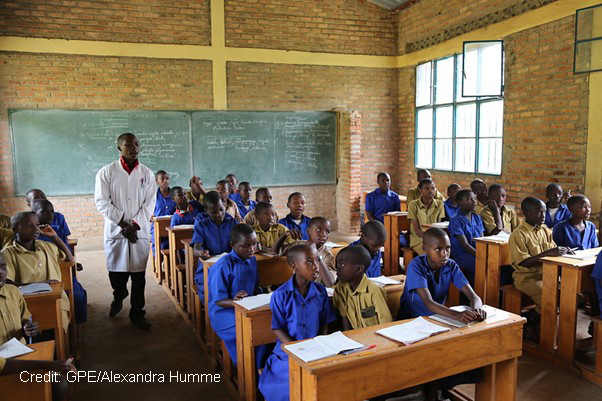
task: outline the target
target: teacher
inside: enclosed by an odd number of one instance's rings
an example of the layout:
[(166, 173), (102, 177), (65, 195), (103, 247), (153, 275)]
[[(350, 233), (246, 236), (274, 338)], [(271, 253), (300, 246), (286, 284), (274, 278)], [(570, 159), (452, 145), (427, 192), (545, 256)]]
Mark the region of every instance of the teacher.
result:
[(127, 286), (128, 278), (131, 278), (131, 306), (129, 317), (132, 324), (141, 330), (150, 330), (151, 325), (145, 318), (144, 304), (145, 272), (149, 254), (149, 222), (154, 209), (156, 194), (156, 187), (153, 172), (147, 167), (139, 163), (138, 158), (140, 143), (133, 133), (124, 133), (117, 138), (117, 149), (120, 154), (120, 158), (100, 169), (96, 175), (95, 190), (95, 205), (105, 219), (104, 232), (104, 245), (110, 282), (113, 289), (113, 296), (109, 316), (114, 317), (122, 310), (123, 301), (128, 295)]

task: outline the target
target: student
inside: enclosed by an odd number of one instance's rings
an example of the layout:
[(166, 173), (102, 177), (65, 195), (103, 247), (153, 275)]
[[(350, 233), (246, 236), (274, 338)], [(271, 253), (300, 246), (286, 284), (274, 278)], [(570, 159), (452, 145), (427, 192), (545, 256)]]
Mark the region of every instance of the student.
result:
[(602, 251), (598, 255), (591, 275), (594, 279), (595, 285), (595, 289), (598, 302), (598, 309), (597, 311), (599, 316), (598, 317), (602, 318)]
[[(230, 252), (230, 234), (233, 228), (237, 223), (231, 216), (225, 213), (225, 209), (219, 194), (215, 191), (211, 191), (206, 193), (204, 200), (207, 211), (208, 218), (200, 219), (195, 219), (193, 236), (191, 242), (194, 248), (194, 256), (203, 260), (209, 259), (213, 256), (219, 255), (223, 253)], [(197, 269), (195, 273), (194, 280), (198, 288), (199, 296), (203, 301), (204, 297), (203, 264), (199, 261)]]
[[(64, 215), (58, 212), (54, 211), (52, 222), (50, 224), (54, 231), (66, 237), (71, 235), (69, 228)], [(25, 197), (27, 205), (31, 210), (31, 206), (34, 200), (39, 199), (47, 199), (47, 198), (44, 192), (38, 189), (31, 189), (26, 193)]]
[(408, 208), (408, 218), (410, 221), (410, 247), (418, 254), (424, 253), (422, 245), (422, 238), (424, 234), (421, 227), (426, 224), (431, 224), (442, 221), (445, 216), (443, 201), (435, 198), (436, 188), (432, 180), (427, 178), (421, 181), (418, 187), (421, 194), (419, 198), (409, 203)]
[(222, 202), (225, 208), (226, 213), (233, 217), (237, 222), (243, 222), (238, 208), (236, 204), (233, 200), (228, 197), (229, 194), (227, 181), (221, 180), (216, 183), (216, 190), (219, 194), (222, 200)]
[(487, 186), (483, 180), (479, 179), (476, 179), (471, 182), (470, 187), (473, 193), (475, 193), (477, 197), (477, 205), (475, 211), (478, 214), (480, 214), (481, 210), (487, 206), (489, 200), (488, 197), (488, 190)]
[[(561, 186), (555, 183), (551, 183), (546, 188), (546, 196), (547, 200), (546, 205), (546, 216), (545, 223), (551, 230), (557, 224), (570, 218), (571, 214), (567, 206), (562, 203), (564, 196), (565, 195)], [(570, 190), (569, 195), (570, 197)]]
[(238, 201), (236, 201), (240, 214), (243, 219), (245, 218), (247, 214), (255, 208), (257, 202), (250, 199), (251, 198), (252, 188), (249, 182), (244, 181), (239, 184)]
[[(157, 189), (155, 206), (153, 214), (154, 217), (166, 216), (171, 215), (175, 212), (176, 206), (170, 195), (169, 180), (169, 176), (165, 170), (158, 170), (155, 174), (155, 180), (158, 187)], [(150, 236), (153, 255), (155, 254), (154, 229), (154, 222), (150, 221)], [(160, 249), (168, 249), (169, 243), (167, 238), (162, 238), (160, 241)]]
[(261, 250), (276, 254), (280, 253), (281, 247), (286, 244), (289, 244), (302, 238), (301, 233), (297, 230), (290, 230), (282, 224), (276, 223), (274, 207), (270, 204), (261, 202), (255, 206), (255, 211), (257, 223), (253, 228), (257, 235)]
[(594, 248), (599, 246), (595, 225), (591, 222), (586, 220), (590, 217), (591, 211), (591, 204), (588, 198), (583, 195), (576, 195), (569, 198), (567, 202), (568, 211), (570, 211), (568, 219), (556, 224), (553, 229), (553, 240), (557, 245), (569, 248), (576, 248), (580, 250)]
[(365, 206), (365, 211), (369, 220), (377, 220), (384, 224), (384, 215), (389, 212), (400, 211), (400, 200), (398, 194), (390, 189), (391, 180), (389, 174), (382, 172), (378, 174), (377, 179), (378, 188), (366, 195)]
[[(87, 320), (87, 293), (75, 275), (73, 275), (73, 290), (74, 306), (75, 320), (76, 324), (84, 324)], [(36, 214), (39, 223), (41, 227), (48, 225), (53, 221), (54, 209), (52, 203), (45, 199), (36, 199), (32, 201), (31, 210)], [(68, 237), (67, 233), (60, 231), (61, 227), (59, 227), (59, 231), (54, 230), (64, 244), (71, 250), (68, 244)], [(54, 243), (53, 237), (52, 238), (40, 233), (38, 240)], [(78, 270), (82, 270), (81, 265), (77, 263)]]
[(2, 214), (0, 214), (0, 251), (5, 247), (11, 244), (14, 238), (12, 229), (10, 223), (10, 217)]
[[(58, 236), (51, 226), (40, 227), (36, 214), (32, 212), (19, 212), (11, 218), (11, 223), (15, 236), (14, 243), (1, 251), (7, 266), (7, 278), (13, 284), (18, 285), (40, 282), (47, 282), (54, 283), (63, 281), (59, 261), (65, 260), (72, 263), (73, 257), (68, 247)], [(63, 292), (61, 302), (63, 325), (65, 332), (68, 328), (69, 322), (70, 303), (65, 292)], [(53, 239), (54, 243), (37, 240), (40, 233)]]
[(509, 234), (517, 228), (520, 222), (516, 211), (505, 206), (506, 200), (506, 192), (503, 186), (498, 184), (494, 184), (489, 187), (488, 194), (488, 201), (486, 206), (479, 213), (483, 221), (483, 224), (487, 235), (495, 235), (503, 231)]
[(283, 349), (283, 345), (295, 341), (312, 338), (318, 335), (327, 333), (328, 324), (333, 323), (337, 318), (331, 306), (325, 287), (313, 281), (319, 276), (318, 267), (316, 263), (317, 253), (314, 247), (306, 245), (298, 245), (289, 250), (287, 259), (294, 272), (293, 276), (273, 293), (270, 303), (270, 307), (272, 311), (272, 328), (277, 338), (276, 346), (267, 361), (259, 380), (259, 388), (265, 399), (272, 401), (289, 401), (289, 365), (288, 356)]
[(336, 281), (337, 275), (335, 265), (335, 259), (330, 249), (325, 245), (328, 241), (331, 230), (330, 222), (325, 217), (314, 217), (309, 221), (308, 230), (309, 240), (303, 242), (303, 240), (291, 243), (283, 248), (285, 255), (287, 250), (297, 245), (302, 244), (314, 245), (318, 252), (318, 256), (317, 261), (319, 268), (320, 277), (315, 281), (328, 287), (332, 287)]
[(476, 207), (476, 195), (470, 190), (460, 190), (455, 197), (459, 206), (459, 212), (451, 219), (448, 230), (450, 234), (452, 258), (457, 263), (464, 274), (468, 279), (469, 283), (474, 283), (475, 271), (476, 244), (473, 239), (484, 235), (484, 229), (482, 220), (480, 216), (474, 212)]
[(511, 260), (514, 270), (513, 277), (515, 287), (530, 297), (536, 305), (535, 310), (530, 312), (525, 329), (525, 336), (534, 342), (538, 342), (542, 287), (542, 279), (543, 269), (541, 258), (547, 256), (561, 256), (567, 253), (571, 253), (570, 249), (563, 246), (557, 246), (552, 238), (552, 232), (545, 224), (545, 214), (546, 206), (540, 199), (533, 197), (527, 197), (521, 203), (521, 209), (525, 219), (510, 236), (509, 243)]
[[(408, 266), (405, 287), (400, 300), (400, 307), (398, 315), (399, 320), (439, 314), (466, 323), (482, 321), (486, 318), (486, 313), (483, 309), (482, 301), (476, 294), (462, 273), (458, 265), (450, 258), (450, 241), (445, 231), (439, 228), (431, 228), (425, 232), (423, 244), (424, 254), (413, 259)], [(482, 372), (480, 368), (434, 381), (426, 385), (425, 400), (433, 401), (441, 399), (439, 393), (451, 389), (457, 385), (467, 383), (475, 383), (481, 380)], [(460, 290), (470, 301), (470, 308), (462, 313), (444, 306), (451, 283)]]
[[(234, 306), (233, 302), (255, 294), (258, 290), (258, 276), (256, 259), (254, 255), (257, 244), (257, 237), (251, 226), (244, 224), (237, 224), (232, 230), (230, 236), (230, 245), (232, 249), (229, 254), (223, 257), (209, 269), (209, 291), (208, 298), (211, 326), (216, 333), (223, 341), (234, 364), (237, 365), (236, 332)], [(255, 349), (261, 356), (266, 354), (266, 345)], [(257, 357), (258, 368), (262, 366), (263, 357)]]
[[(407, 202), (408, 206), (413, 201), (421, 197), (421, 192), (419, 186), (416, 188), (412, 188), (408, 190), (407, 197)], [(417, 180), (419, 184), (423, 179), (428, 179), (432, 180), (431, 173), (426, 169), (419, 169), (417, 172)], [(442, 202), (444, 201), (444, 197), (439, 191), (435, 189), (435, 194), (434, 198), (439, 200)]]
[(189, 202), (195, 201), (202, 205), (203, 203), (203, 198), (207, 191), (204, 189), (202, 180), (197, 176), (192, 176), (189, 182), (190, 189), (186, 193), (187, 198)]
[(171, 218), (170, 226), (173, 227), (181, 225), (193, 225), (200, 211), (189, 202), (183, 188), (179, 186), (174, 186), (170, 191), (170, 196), (176, 205), (176, 208)]
[(378, 277), (382, 275), (381, 263), (382, 253), (380, 249), (383, 247), (386, 240), (386, 230), (383, 224), (375, 220), (367, 222), (363, 227), (362, 226), (360, 239), (350, 244), (351, 245), (362, 245), (368, 252), (370, 254), (371, 260), (369, 267), (367, 267), (365, 274), (369, 277)]
[(365, 273), (371, 262), (370, 253), (362, 246), (348, 246), (339, 252), (336, 259), (338, 282), (334, 289), (333, 305), (341, 317), (343, 330), (357, 329), (379, 324), (391, 322), (392, 317), (386, 302), (385, 290), (367, 278)]
[(279, 220), (278, 222), (286, 227), (290, 230), (298, 230), (302, 235), (302, 240), (308, 240), (307, 228), (310, 220), (310, 218), (304, 215), (305, 207), (305, 199), (302, 193), (296, 192), (289, 195), (287, 205), (290, 211), (290, 213), (284, 218)]
[(234, 174), (230, 173), (225, 178), (225, 180), (227, 184), (227, 189), (230, 195), (239, 193), (238, 192), (238, 185), (239, 185), (237, 177)]
[(459, 211), (460, 207), (456, 201), (456, 195), (458, 191), (462, 190), (461, 186), (455, 183), (448, 185), (447, 191), (448, 199), (444, 200), (445, 218), (446, 221), (450, 221), (456, 214)]
[[(255, 195), (256, 199), (255, 205), (260, 202), (263, 202), (271, 204), (272, 200), (272, 196), (270, 191), (267, 187), (262, 187), (257, 190)], [(255, 215), (255, 209), (250, 210), (244, 218), (244, 223), (252, 226), (253, 227), (257, 222)], [(277, 222), (279, 219), (277, 212), (275, 212), (275, 218)]]

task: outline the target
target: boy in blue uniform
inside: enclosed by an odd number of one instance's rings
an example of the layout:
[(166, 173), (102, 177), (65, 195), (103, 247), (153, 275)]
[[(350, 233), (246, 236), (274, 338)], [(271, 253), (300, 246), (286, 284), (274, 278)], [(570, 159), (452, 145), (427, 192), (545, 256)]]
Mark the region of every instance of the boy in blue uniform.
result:
[[(60, 213), (55, 211), (52, 220), (50, 224), (54, 231), (66, 237), (70, 236), (71, 234), (64, 215)], [(27, 192), (25, 197), (28, 207), (32, 208), (31, 207), (34, 200), (39, 199), (48, 200), (44, 192), (38, 189), (32, 189)]]
[[(219, 194), (214, 191), (210, 191), (205, 195), (204, 200), (207, 211), (208, 218), (195, 220), (193, 236), (191, 242), (194, 248), (194, 256), (205, 260), (209, 259), (213, 256), (222, 254), (231, 250), (230, 243), (230, 234), (233, 228), (237, 223), (231, 216), (225, 213), (225, 209)], [(197, 285), (200, 299), (204, 299), (203, 295), (204, 291), (203, 282), (203, 264), (199, 261), (194, 280)]]
[[(591, 276), (594, 278), (595, 284), (595, 289), (597, 297), (598, 303), (598, 308), (597, 312), (598, 312), (600, 318), (602, 318), (602, 252), (600, 252), (597, 257)], [(590, 325), (590, 331), (594, 330), (593, 329), (593, 324)]]
[(459, 211), (460, 207), (456, 201), (456, 196), (459, 191), (462, 190), (461, 185), (454, 183), (448, 186), (447, 191), (448, 199), (444, 201), (445, 217), (444, 221), (450, 221), (456, 214)]
[(289, 364), (288, 357), (282, 347), (289, 342), (312, 338), (318, 335), (327, 333), (328, 324), (338, 320), (331, 306), (325, 287), (314, 282), (320, 276), (316, 260), (318, 256), (315, 247), (308, 245), (298, 245), (289, 250), (287, 259), (294, 272), (293, 276), (273, 293), (270, 304), (272, 312), (272, 328), (277, 338), (277, 342), (273, 352), (269, 357), (265, 367), (259, 379), (259, 389), (267, 401), (289, 401)]
[[(254, 253), (257, 246), (257, 237), (251, 226), (244, 224), (238, 224), (232, 229), (230, 237), (230, 244), (232, 251), (217, 262), (209, 270), (209, 284), (208, 305), (211, 324), (216, 333), (223, 341), (234, 364), (237, 365), (236, 332), (234, 306), (233, 302), (254, 294), (258, 291), (258, 277), (256, 260)], [(266, 347), (262, 346), (255, 349), (259, 354), (264, 355)], [(262, 366), (261, 361), (264, 357), (257, 357), (258, 368)]]
[[(561, 186), (555, 183), (551, 183), (546, 188), (546, 199), (547, 197), (546, 207), (545, 224), (548, 228), (553, 229), (555, 225), (570, 218), (571, 214), (568, 207), (561, 202), (565, 196), (565, 195)], [(566, 195), (570, 196), (570, 192)]]
[[(227, 184), (227, 189), (229, 193), (229, 194), (233, 195), (238, 193), (238, 189), (239, 183), (238, 185), (238, 180), (235, 174), (229, 173), (225, 178), (225, 180)], [(234, 197), (233, 200), (235, 199)]]
[(591, 222), (586, 220), (590, 217), (591, 211), (591, 204), (588, 198), (583, 195), (576, 195), (569, 198), (567, 202), (567, 206), (571, 217), (563, 221), (556, 224), (553, 229), (553, 240), (557, 245), (580, 250), (594, 248), (599, 246), (595, 225)]
[(287, 206), (291, 212), (287, 216), (278, 222), (291, 230), (298, 230), (302, 235), (302, 240), (308, 240), (309, 238), (307, 230), (309, 224), (310, 218), (304, 215), (305, 207), (305, 199), (303, 193), (296, 192), (289, 195)]
[(186, 194), (182, 187), (176, 186), (170, 189), (170, 195), (176, 206), (176, 208), (172, 216), (170, 224), (171, 227), (182, 225), (190, 225), (194, 224), (196, 218), (200, 212), (199, 207), (194, 207), (193, 203), (188, 201)]
[(239, 184), (239, 191), (237, 199), (239, 199), (235, 201), (239, 210), (242, 219), (244, 219), (249, 212), (255, 208), (256, 202), (251, 199), (252, 188), (249, 182), (244, 181)]
[(377, 220), (384, 224), (384, 218), (383, 216), (389, 212), (400, 211), (400, 200), (398, 194), (390, 189), (391, 180), (389, 174), (382, 172), (378, 174), (377, 179), (378, 188), (368, 194), (367, 194), (365, 202), (365, 211), (369, 220)]
[(474, 283), (475, 269), (476, 245), (473, 239), (484, 235), (484, 229), (482, 220), (480, 216), (474, 212), (476, 207), (477, 202), (476, 195), (470, 190), (460, 190), (456, 196), (456, 200), (460, 208), (459, 212), (451, 219), (448, 229), (450, 235), (452, 256), (453, 260), (457, 263), (464, 274), (468, 279), (470, 283)]
[(365, 273), (369, 277), (376, 277), (381, 276), (382, 272), (381, 267), (381, 263), (382, 253), (380, 249), (383, 247), (386, 239), (386, 230), (383, 224), (378, 221), (374, 220), (368, 222), (362, 227), (360, 239), (350, 244), (351, 245), (362, 245), (370, 254), (371, 258), (371, 262)]
[[(170, 195), (169, 180), (169, 175), (164, 170), (160, 170), (155, 173), (155, 178), (158, 188), (157, 190), (155, 208), (153, 214), (156, 217), (172, 215), (175, 211), (176, 205)], [(150, 222), (150, 236), (153, 254), (155, 254), (154, 233), (154, 223)], [(160, 249), (167, 249), (169, 245), (168, 238), (161, 238)]]

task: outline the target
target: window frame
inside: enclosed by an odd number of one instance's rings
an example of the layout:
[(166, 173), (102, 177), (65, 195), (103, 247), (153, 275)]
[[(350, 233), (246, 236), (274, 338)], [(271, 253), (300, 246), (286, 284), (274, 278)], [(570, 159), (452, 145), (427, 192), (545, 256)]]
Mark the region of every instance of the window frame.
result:
[[(495, 176), (500, 177), (503, 173), (503, 167), (504, 151), (503, 147), (504, 139), (504, 133), (503, 120), (504, 114), (502, 111), (502, 136), (498, 137), (486, 136), (480, 137), (480, 113), (482, 104), (496, 101), (500, 101), (504, 102), (504, 96), (505, 92), (502, 85), (502, 96), (485, 96), (473, 97), (469, 100), (457, 100), (458, 96), (462, 97), (462, 88), (459, 88), (457, 74), (462, 72), (458, 70), (458, 57), (463, 53), (455, 53), (451, 55), (427, 61), (419, 64), (415, 68), (415, 72), (420, 65), (431, 63), (430, 100), (429, 105), (417, 106), (414, 100), (414, 167), (449, 173)], [(475, 104), (475, 141), (474, 170), (470, 172), (455, 169), (456, 161), (456, 141), (458, 138), (456, 134), (457, 116), (457, 107), (463, 105), (468, 105)], [(451, 138), (452, 144), (451, 165), (451, 169), (436, 168), (436, 161), (436, 110), (442, 108), (452, 106), (452, 134)], [(454, 71), (453, 94), (452, 103), (436, 104), (436, 85), (437, 71), (436, 64), (438, 61), (447, 59), (453, 58)], [(501, 159), (500, 173), (483, 172), (479, 172), (479, 161), (480, 139), (498, 138), (502, 139)], [(429, 139), (432, 144), (431, 167), (417, 166), (418, 144), (420, 139)], [(418, 138), (418, 115), (419, 111), (431, 109), (432, 113), (431, 134), (430, 138)], [(417, 81), (414, 90), (416, 98), (417, 91)], [(460, 137), (460, 139), (467, 138), (474, 138), (472, 137)]]

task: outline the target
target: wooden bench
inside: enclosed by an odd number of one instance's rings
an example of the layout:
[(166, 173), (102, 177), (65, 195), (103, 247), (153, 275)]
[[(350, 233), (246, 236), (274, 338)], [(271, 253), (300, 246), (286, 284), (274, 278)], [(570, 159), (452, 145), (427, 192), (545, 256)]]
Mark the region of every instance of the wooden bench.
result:
[(602, 320), (598, 317), (590, 317), (594, 325), (594, 343), (596, 351), (595, 366), (595, 374), (602, 376)]
[(513, 314), (520, 315), (524, 307), (528, 307), (533, 305), (532, 299), (519, 290), (512, 284), (501, 287), (502, 294), (503, 300), (503, 309)]
[(161, 216), (157, 217), (153, 216), (152, 218), (152, 222), (154, 226), (154, 236), (151, 240), (155, 246), (155, 252), (153, 260), (153, 266), (154, 272), (159, 283), (163, 283), (163, 281), (168, 279), (163, 271), (162, 272), (161, 265), (162, 254), (160, 251), (160, 247), (161, 239), (169, 237), (166, 228), (170, 226), (171, 216)]

